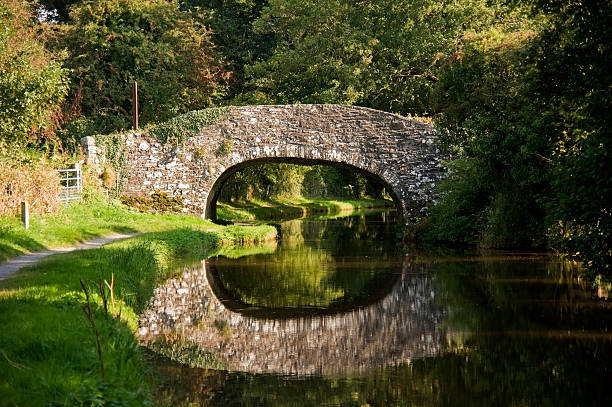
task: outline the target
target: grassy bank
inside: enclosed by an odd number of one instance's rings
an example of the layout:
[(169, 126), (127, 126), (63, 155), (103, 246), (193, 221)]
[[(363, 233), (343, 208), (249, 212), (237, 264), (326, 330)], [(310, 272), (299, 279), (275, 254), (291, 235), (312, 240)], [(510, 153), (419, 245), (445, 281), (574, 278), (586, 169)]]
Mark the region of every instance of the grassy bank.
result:
[[(209, 221), (189, 216), (184, 216), (171, 214), (163, 215), (140, 213), (118, 203), (109, 203), (103, 200), (90, 201), (64, 207), (59, 214), (47, 216), (32, 216), (30, 222), (30, 228), (26, 230), (18, 217), (0, 217), (0, 262), (24, 253), (65, 246), (69, 246), (82, 241), (113, 233), (153, 232), (179, 228), (189, 228), (208, 231), (216, 231), (217, 239), (221, 241), (234, 241), (238, 236), (232, 228), (224, 228)], [(241, 240), (252, 240), (258, 237), (242, 229), (239, 233)]]
[(289, 219), (302, 217), (315, 214), (334, 214), (346, 211), (352, 211), (357, 209), (393, 207), (393, 201), (380, 199), (345, 200), (343, 199), (318, 199), (296, 198), (294, 199), (281, 199), (266, 201), (251, 200), (244, 202), (219, 203), (217, 209), (217, 215), (219, 219), (230, 221), (245, 221), (268, 220)]
[[(61, 216), (37, 219), (28, 232), (10, 229), (10, 236), (2, 235), (3, 255), (57, 245), (63, 245), (111, 232), (139, 231), (143, 233), (133, 238), (113, 243), (98, 249), (50, 256), (33, 268), (24, 269), (0, 283), (0, 368), (0, 405), (97, 405), (102, 402), (120, 405), (146, 405), (151, 403), (153, 381), (135, 336), (138, 318), (158, 282), (168, 276), (176, 264), (209, 256), (226, 243), (263, 241), (276, 238), (275, 228), (267, 226), (247, 227), (234, 226), (223, 227), (191, 217), (176, 215), (161, 216), (138, 214), (119, 206), (105, 206), (99, 202), (66, 209)], [(79, 280), (88, 288), (94, 321), (100, 341), (104, 374), (103, 378), (97, 350), (95, 331), (82, 308), (87, 302)], [(111, 283), (112, 279), (115, 304), (111, 304), (109, 288), (104, 289), (109, 304), (106, 312), (99, 287), (101, 280)], [(76, 229), (65, 227), (65, 220)], [(79, 218), (83, 214), (92, 219)]]

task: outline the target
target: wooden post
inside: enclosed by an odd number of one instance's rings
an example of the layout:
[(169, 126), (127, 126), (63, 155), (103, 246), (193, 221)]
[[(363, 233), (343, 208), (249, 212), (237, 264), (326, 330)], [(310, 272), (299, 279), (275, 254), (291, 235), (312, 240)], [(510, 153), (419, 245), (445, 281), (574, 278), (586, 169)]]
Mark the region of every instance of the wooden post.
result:
[(23, 223), (24, 223), (25, 229), (29, 229), (29, 210), (28, 203), (26, 202), (21, 202), (21, 215)]
[(134, 81), (133, 84), (132, 94), (133, 102), (133, 128), (134, 130), (138, 130), (139, 125), (138, 124), (138, 86), (136, 81)]

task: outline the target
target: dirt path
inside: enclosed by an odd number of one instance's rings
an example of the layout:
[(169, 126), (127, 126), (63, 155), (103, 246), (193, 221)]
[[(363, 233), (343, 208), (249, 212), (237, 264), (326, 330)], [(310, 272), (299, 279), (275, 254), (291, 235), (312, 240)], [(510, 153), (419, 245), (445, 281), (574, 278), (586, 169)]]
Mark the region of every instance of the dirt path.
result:
[(88, 241), (70, 247), (51, 249), (22, 255), (2, 263), (0, 263), (0, 280), (3, 280), (22, 268), (34, 265), (44, 258), (54, 254), (61, 253), (72, 252), (70, 251), (93, 249), (114, 241), (135, 236), (137, 233), (131, 234), (115, 234), (102, 237)]

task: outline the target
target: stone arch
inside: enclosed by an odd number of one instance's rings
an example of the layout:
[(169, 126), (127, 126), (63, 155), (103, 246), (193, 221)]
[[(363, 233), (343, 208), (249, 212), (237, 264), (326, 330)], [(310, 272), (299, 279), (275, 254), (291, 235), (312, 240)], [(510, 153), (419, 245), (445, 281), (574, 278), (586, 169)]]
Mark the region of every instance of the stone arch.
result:
[(293, 105), (271, 106), (234, 106), (214, 124), (204, 127), (179, 145), (162, 144), (143, 133), (130, 133), (126, 138), (127, 194), (147, 196), (158, 190), (183, 199), (186, 211), (204, 216), (213, 216), (210, 204), (214, 202), (216, 190), (231, 172), (257, 161), (276, 160), (298, 163), (320, 163), (348, 166), (378, 179), (389, 186), (403, 215), (407, 217), (422, 213), (435, 199), (435, 184), (446, 175), (440, 161), (441, 155), (436, 146), (436, 132), (432, 125), (393, 114), (361, 107), (337, 105)]

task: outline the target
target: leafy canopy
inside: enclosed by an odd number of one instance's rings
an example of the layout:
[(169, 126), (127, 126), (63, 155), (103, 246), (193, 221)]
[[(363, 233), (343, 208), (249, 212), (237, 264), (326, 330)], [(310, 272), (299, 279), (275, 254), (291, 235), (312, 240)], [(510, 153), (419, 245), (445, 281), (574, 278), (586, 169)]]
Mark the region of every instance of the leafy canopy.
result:
[(187, 111), (209, 106), (223, 94), (226, 81), (230, 75), (216, 58), (208, 29), (191, 12), (181, 11), (177, 2), (162, 0), (101, 0), (75, 3), (71, 8), (68, 22), (58, 26), (53, 45), (56, 50), (66, 49), (70, 55), (66, 62), (71, 71), (71, 96), (81, 107), (82, 116), (71, 124), (80, 137), (95, 132), (105, 133), (129, 127), (131, 123), (131, 89), (133, 80), (139, 82), (140, 117), (142, 124), (161, 121)]
[(34, 16), (32, 6), (25, 0), (3, 0), (0, 4), (0, 148), (9, 147), (16, 150), (37, 140), (51, 125), (54, 114), (65, 97), (66, 83), (62, 77), (64, 72), (59, 62), (45, 49), (39, 33), (40, 24)]

